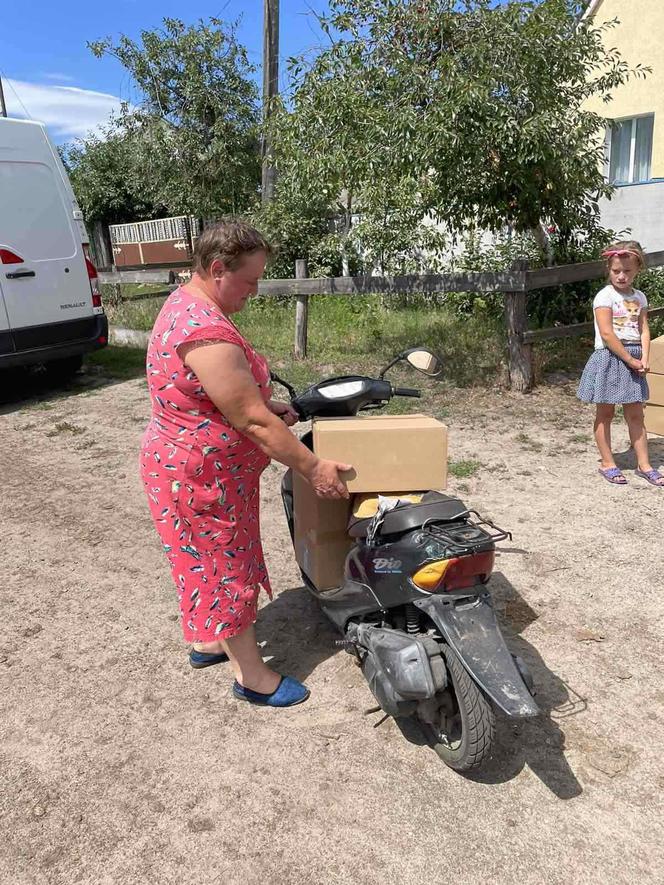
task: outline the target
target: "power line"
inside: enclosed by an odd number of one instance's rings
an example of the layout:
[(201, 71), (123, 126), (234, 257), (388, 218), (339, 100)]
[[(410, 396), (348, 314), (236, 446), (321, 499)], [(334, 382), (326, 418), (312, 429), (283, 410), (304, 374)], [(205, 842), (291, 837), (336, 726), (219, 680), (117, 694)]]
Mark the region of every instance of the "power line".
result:
[[(21, 106), (28, 119), (33, 120), (32, 116), (27, 109), (19, 94), (13, 84), (12, 80), (8, 78), (0, 68), (0, 93), (2, 93), (2, 77), (4, 77), (6, 81), (18, 102)], [(4, 95), (3, 94), (1, 103), (4, 111), (3, 116), (7, 117), (8, 116), (4, 99)]]

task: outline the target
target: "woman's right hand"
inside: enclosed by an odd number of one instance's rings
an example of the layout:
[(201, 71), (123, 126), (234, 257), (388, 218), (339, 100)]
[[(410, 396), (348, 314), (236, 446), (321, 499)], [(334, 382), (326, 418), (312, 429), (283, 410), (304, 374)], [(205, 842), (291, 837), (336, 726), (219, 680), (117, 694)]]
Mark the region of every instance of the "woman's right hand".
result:
[(645, 367), (642, 361), (637, 359), (631, 358), (628, 364), (631, 370), (639, 374), (645, 374)]
[(346, 484), (339, 476), (339, 472), (344, 472), (352, 469), (351, 465), (324, 459), (317, 459), (306, 478), (314, 489), (318, 497), (331, 499), (348, 498), (349, 494)]

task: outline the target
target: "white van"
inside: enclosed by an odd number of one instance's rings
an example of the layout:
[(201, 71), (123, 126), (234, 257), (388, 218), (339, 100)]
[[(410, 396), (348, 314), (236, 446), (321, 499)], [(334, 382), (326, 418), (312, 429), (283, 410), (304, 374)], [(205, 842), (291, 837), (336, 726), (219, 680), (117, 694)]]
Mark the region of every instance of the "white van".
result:
[(88, 256), (88, 240), (81, 213), (63, 165), (42, 124), (0, 117), (0, 368), (44, 364), (55, 373), (66, 375), (80, 367), (84, 353), (105, 346), (108, 339), (108, 325), (101, 301), (96, 271)]

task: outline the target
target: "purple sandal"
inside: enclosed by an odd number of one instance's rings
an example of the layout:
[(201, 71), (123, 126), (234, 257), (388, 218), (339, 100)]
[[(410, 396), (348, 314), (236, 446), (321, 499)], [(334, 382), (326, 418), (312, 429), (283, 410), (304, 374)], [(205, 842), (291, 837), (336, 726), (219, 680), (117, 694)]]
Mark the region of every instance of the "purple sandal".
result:
[(627, 481), (620, 469), (616, 466), (611, 468), (603, 469), (600, 468), (598, 472), (610, 483), (620, 485), (626, 485)]
[(646, 480), (650, 484), (659, 488), (664, 487), (664, 476), (656, 468), (649, 471), (642, 471), (636, 468), (635, 474)]

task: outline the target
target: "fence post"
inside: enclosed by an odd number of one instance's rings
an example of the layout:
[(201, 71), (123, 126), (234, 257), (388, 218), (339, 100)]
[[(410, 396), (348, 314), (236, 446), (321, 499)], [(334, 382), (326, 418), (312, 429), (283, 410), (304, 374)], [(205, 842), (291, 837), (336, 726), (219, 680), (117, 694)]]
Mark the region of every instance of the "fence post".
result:
[[(296, 302), (295, 348), (295, 359), (306, 359), (307, 351), (308, 316), (309, 300), (309, 295), (298, 295)], [(307, 260), (296, 260), (296, 266), (295, 273), (296, 279), (306, 279), (308, 276)]]
[[(507, 331), (510, 388), (514, 391), (524, 393), (531, 390), (533, 386), (533, 370), (532, 345), (524, 344), (523, 335), (527, 330), (527, 292), (523, 291), (505, 293), (505, 316)], [(513, 263), (512, 270), (517, 271), (525, 271), (529, 265), (527, 261), (521, 260)]]

